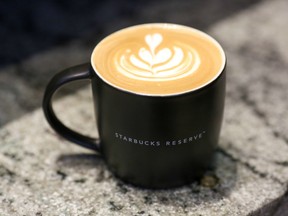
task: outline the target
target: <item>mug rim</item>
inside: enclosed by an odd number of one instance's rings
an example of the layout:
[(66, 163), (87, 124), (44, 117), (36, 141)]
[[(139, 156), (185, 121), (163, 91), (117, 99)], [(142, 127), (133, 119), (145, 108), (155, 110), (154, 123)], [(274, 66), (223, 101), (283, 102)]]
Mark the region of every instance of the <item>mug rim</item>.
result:
[[(94, 48), (91, 55), (90, 59), (90, 63), (93, 70), (96, 75), (105, 83), (109, 86), (121, 91), (127, 93), (140, 96), (155, 97), (167, 97), (184, 95), (185, 94), (195, 92), (203, 89), (216, 81), (221, 75), (225, 70), (227, 63), (227, 58), (222, 46), (220, 44), (217, 40), (208, 34), (202, 31), (192, 27), (179, 24), (169, 23), (162, 23), (158, 22), (160, 23), (147, 23), (130, 26), (116, 31), (108, 35), (98, 42)], [(205, 83), (195, 88), (189, 90), (178, 92), (167, 94), (155, 94), (143, 93), (130, 90), (123, 88), (120, 87), (110, 82), (106, 79), (97, 71), (96, 67), (93, 63), (93, 57), (96, 49), (103, 40), (110, 36), (128, 29), (144, 26), (150, 26), (153, 25), (166, 25), (173, 26), (181, 28), (185, 28), (191, 30), (200, 34), (209, 39), (219, 50), (221, 55), (221, 59), (223, 59), (221, 66), (216, 74), (212, 79)]]

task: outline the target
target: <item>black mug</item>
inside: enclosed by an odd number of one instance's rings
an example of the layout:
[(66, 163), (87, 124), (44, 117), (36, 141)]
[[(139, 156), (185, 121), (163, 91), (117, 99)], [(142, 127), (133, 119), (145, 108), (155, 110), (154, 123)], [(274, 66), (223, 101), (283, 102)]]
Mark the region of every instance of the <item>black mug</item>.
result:
[[(214, 153), (218, 142), (223, 116), (225, 93), (225, 67), (213, 81), (195, 90), (170, 96), (153, 96), (124, 91), (109, 84), (102, 79), (93, 68), (90, 62), (64, 70), (55, 75), (47, 86), (44, 97), (43, 104), (44, 113), (49, 123), (54, 130), (70, 141), (99, 153), (103, 158), (114, 175), (126, 182), (146, 188), (165, 188), (179, 186), (186, 184), (202, 176), (212, 162)], [(52, 96), (59, 87), (69, 82), (84, 79), (91, 80), (96, 118), (99, 135), (98, 139), (91, 138), (80, 134), (66, 127), (56, 116), (52, 108)]]

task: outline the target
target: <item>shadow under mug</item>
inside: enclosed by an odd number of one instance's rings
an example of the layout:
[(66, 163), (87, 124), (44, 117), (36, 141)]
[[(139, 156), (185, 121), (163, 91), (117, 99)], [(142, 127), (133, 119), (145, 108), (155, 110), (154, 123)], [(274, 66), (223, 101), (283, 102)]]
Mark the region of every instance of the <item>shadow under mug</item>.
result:
[[(171, 96), (157, 96), (141, 95), (116, 88), (103, 81), (92, 68), (89, 63), (67, 69), (55, 75), (46, 88), (43, 103), (44, 114), (53, 129), (68, 140), (82, 146), (96, 151), (103, 157), (112, 173), (124, 181), (139, 186), (149, 188), (166, 188), (180, 186), (188, 183), (202, 176), (206, 169), (211, 165), (215, 148), (218, 142), (223, 116), (225, 93), (225, 67), (217, 78), (203, 87), (189, 92)], [(98, 140), (80, 134), (68, 128), (56, 117), (52, 107), (52, 96), (59, 87), (66, 83), (83, 79), (91, 80), (96, 118), (99, 135)]]

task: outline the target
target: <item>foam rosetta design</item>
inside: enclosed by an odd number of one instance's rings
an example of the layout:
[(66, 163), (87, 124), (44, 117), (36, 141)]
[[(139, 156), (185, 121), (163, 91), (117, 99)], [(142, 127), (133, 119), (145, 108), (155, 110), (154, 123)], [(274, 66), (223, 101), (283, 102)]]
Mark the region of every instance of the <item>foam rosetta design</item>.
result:
[(119, 72), (128, 77), (139, 80), (158, 81), (164, 81), (178, 79), (189, 75), (195, 72), (198, 68), (200, 66), (201, 60), (197, 51), (190, 46), (179, 41), (167, 40), (166, 42), (161, 33), (154, 33), (145, 35), (143, 42), (136, 51), (132, 51), (132, 47), (130, 48), (126, 46), (122, 49), (119, 49), (114, 61)]

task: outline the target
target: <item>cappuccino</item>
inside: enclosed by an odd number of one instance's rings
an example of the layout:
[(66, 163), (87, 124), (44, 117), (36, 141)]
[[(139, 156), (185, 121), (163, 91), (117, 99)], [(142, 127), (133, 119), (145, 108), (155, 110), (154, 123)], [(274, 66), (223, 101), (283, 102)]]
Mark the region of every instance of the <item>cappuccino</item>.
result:
[(91, 60), (92, 66), (99, 77), (109, 84), (119, 89), (130, 92), (142, 95), (161, 96), (177, 95), (198, 89), (208, 84), (217, 78), (223, 70), (225, 63), (225, 56), (223, 50), (217, 41), (208, 35), (198, 30), (192, 28), (174, 24), (156, 23), (158, 24), (145, 24), (131, 27), (118, 31), (103, 39), (95, 48), (92, 54)]

